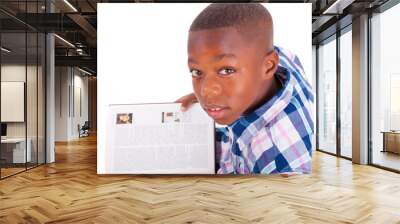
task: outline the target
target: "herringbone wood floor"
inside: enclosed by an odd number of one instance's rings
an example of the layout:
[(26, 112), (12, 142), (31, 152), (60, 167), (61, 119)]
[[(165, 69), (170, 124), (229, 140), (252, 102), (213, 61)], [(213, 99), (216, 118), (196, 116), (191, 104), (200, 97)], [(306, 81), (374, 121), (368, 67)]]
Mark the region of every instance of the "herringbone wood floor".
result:
[(288, 177), (274, 176), (200, 176), (192, 175), (142, 176), (134, 175), (100, 176), (96, 174), (96, 137), (91, 137), (66, 144), (56, 144), (56, 163), (40, 167), (4, 180), (0, 181), (0, 223), (174, 223), (375, 223), (400, 223), (400, 175), (372, 167), (355, 165), (348, 161), (317, 152), (313, 155), (313, 174)]

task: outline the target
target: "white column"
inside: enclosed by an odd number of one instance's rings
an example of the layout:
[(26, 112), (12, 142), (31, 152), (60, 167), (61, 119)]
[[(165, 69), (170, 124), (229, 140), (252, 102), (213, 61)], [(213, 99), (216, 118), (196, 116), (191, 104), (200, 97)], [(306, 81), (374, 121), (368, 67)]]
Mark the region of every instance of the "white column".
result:
[[(54, 34), (50, 33), (46, 35), (46, 97), (46, 163), (50, 163), (55, 162), (55, 147), (54, 143), (55, 127), (55, 47)], [(54, 12), (54, 7), (52, 3), (48, 0), (46, 6), (49, 12)]]
[(352, 101), (352, 162), (359, 164), (368, 164), (368, 76), (368, 22), (368, 15), (361, 15), (361, 16), (353, 20), (352, 29), (352, 60), (353, 64), (352, 69), (353, 74), (352, 87), (353, 100)]
[(46, 101), (47, 105), (46, 112), (47, 117), (46, 118), (46, 142), (47, 146), (46, 151), (46, 163), (50, 163), (55, 161), (55, 148), (54, 144), (55, 126), (55, 70), (54, 72), (55, 64), (55, 57), (54, 50), (55, 46), (54, 41), (54, 34), (47, 34), (46, 38), (47, 52), (46, 50), (47, 70), (46, 82), (47, 88), (46, 97), (47, 97)]

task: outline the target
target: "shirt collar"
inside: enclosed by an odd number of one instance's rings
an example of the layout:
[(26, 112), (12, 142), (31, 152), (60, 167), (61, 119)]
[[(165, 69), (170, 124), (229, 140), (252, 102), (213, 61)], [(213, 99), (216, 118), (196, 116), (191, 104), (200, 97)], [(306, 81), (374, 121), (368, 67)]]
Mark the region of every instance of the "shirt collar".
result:
[[(240, 137), (247, 129), (249, 135), (253, 136), (261, 129), (285, 109), (290, 102), (294, 91), (295, 79), (291, 73), (288, 69), (281, 66), (278, 66), (277, 72), (275, 74), (276, 78), (281, 82), (282, 86), (280, 90), (270, 99), (263, 104), (254, 111), (246, 115), (242, 116), (234, 122), (226, 127), (229, 129), (231, 130), (236, 138)], [(246, 128), (251, 125), (256, 128)]]

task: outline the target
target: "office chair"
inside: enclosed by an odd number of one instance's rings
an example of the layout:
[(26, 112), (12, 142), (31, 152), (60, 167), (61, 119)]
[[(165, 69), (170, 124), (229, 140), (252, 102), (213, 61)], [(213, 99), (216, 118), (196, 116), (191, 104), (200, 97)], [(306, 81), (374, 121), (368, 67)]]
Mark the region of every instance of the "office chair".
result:
[(81, 125), (83, 126), (79, 128), (79, 124), (78, 126), (79, 132), (79, 138), (82, 137), (86, 137), (90, 134), (88, 133), (90, 128), (89, 121), (85, 121), (84, 125)]

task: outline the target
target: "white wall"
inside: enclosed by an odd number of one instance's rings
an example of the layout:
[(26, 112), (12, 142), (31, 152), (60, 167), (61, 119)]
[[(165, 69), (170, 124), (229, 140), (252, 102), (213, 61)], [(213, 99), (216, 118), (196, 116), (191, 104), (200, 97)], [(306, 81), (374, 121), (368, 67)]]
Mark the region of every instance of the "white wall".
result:
[[(56, 67), (55, 96), (55, 141), (70, 141), (79, 137), (78, 128), (78, 124), (83, 125), (84, 122), (88, 120), (88, 78), (81, 72), (75, 68), (69, 67)], [(81, 105), (81, 112), (80, 114), (79, 105)]]
[(83, 77), (79, 71), (75, 69), (74, 72), (75, 73), (74, 78), (74, 93), (72, 94), (76, 94), (73, 96), (74, 102), (74, 106), (72, 116), (73, 114), (73, 119), (71, 120), (72, 124), (71, 134), (74, 138), (78, 138), (79, 136), (78, 130), (77, 128), (78, 124), (83, 125), (85, 121), (88, 121), (88, 78), (87, 76)]
[[(12, 64), (10, 65), (2, 65), (1, 68), (1, 80), (4, 81), (20, 81), (25, 82), (25, 76), (26, 72), (25, 70), (26, 68), (25, 65)], [(7, 137), (25, 137), (25, 126), (26, 126), (24, 122), (10, 122), (12, 123), (7, 123)], [(32, 67), (29, 67), (27, 69), (31, 71)], [(7, 108), (2, 108), (0, 109), (4, 110)]]
[(69, 106), (68, 99), (69, 101), (68, 90), (70, 81), (69, 76), (69, 67), (56, 67), (55, 70), (55, 141), (68, 141), (68, 125), (67, 121), (68, 121), (69, 114), (68, 110)]
[[(36, 137), (36, 122), (37, 118), (36, 112), (37, 103), (36, 99), (36, 78), (33, 77), (34, 76), (36, 77), (36, 66), (29, 66), (25, 67), (25, 65), (11, 64), (6, 65), (1, 65), (1, 81), (11, 81), (26, 82), (25, 78), (27, 70), (27, 76), (29, 83), (30, 87), (34, 86), (35, 88), (27, 88), (27, 103), (29, 108), (27, 112), (27, 119), (29, 123), (28, 126), (28, 138), (29, 134), (34, 132)], [(25, 122), (7, 122), (7, 137), (25, 137)], [(7, 108), (0, 108), (3, 110), (7, 110)]]

